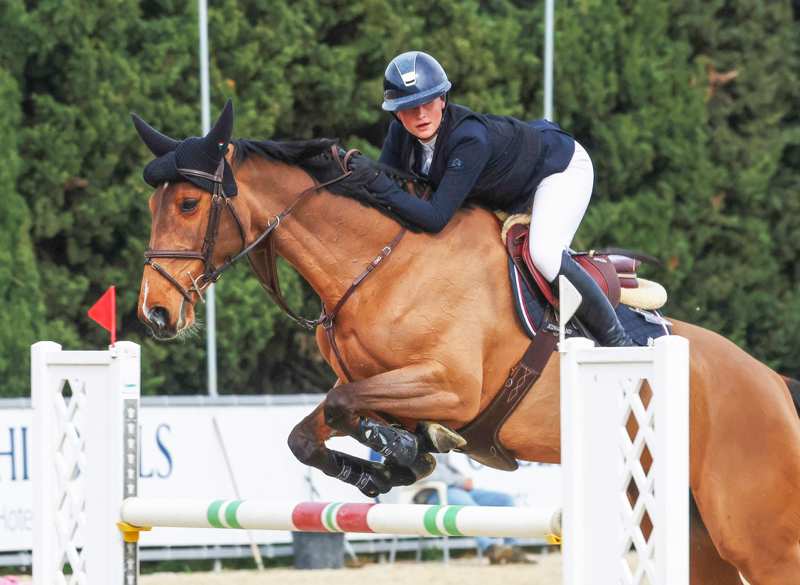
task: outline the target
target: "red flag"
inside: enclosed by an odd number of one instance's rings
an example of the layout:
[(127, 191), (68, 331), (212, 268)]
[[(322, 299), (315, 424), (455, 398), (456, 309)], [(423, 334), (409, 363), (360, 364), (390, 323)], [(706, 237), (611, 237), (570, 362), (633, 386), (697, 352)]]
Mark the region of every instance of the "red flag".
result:
[(93, 306), (88, 311), (88, 316), (111, 333), (111, 345), (114, 345), (116, 341), (116, 309), (115, 286), (110, 286), (107, 290)]

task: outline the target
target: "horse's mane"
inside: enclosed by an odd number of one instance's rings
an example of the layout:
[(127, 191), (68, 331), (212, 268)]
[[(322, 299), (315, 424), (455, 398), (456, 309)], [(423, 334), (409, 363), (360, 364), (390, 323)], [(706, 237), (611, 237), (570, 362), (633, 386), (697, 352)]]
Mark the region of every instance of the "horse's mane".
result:
[[(260, 141), (241, 139), (232, 141), (234, 148), (233, 163), (238, 166), (254, 155), (301, 168), (319, 182), (324, 182), (334, 179), (342, 173), (339, 163), (332, 155), (332, 146), (338, 146), (338, 140), (325, 138), (297, 141)], [(420, 178), (385, 165), (368, 158), (369, 164), (361, 166), (349, 176), (327, 187), (330, 192), (354, 199), (363, 205), (377, 209), (413, 231), (420, 231), (417, 227), (410, 224), (388, 209), (366, 185), (374, 177), (375, 171), (383, 171), (400, 184), (409, 181), (420, 183)]]

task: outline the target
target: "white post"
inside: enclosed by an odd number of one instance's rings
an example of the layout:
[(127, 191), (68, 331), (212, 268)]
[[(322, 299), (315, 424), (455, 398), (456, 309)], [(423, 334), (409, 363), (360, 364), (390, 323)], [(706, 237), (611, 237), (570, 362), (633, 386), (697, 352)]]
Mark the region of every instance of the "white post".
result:
[[(209, 69), (208, 26), (207, 0), (198, 0), (199, 52), (201, 119), (201, 128), (203, 137), (210, 131), (210, 92)], [(214, 397), (218, 396), (217, 367), (216, 315), (215, 306), (215, 284), (212, 283), (206, 290), (206, 327), (207, 373), (207, 395)]]
[(655, 436), (656, 457), (655, 480), (657, 515), (661, 522), (660, 531), (655, 534), (656, 558), (663, 559), (655, 585), (688, 584), (690, 570), (689, 539), (689, 473), (690, 441), (689, 344), (686, 338), (671, 336), (657, 341), (655, 347), (655, 378), (660, 386), (654, 394), (657, 430)]
[(32, 572), (34, 585), (48, 585), (53, 582), (57, 571), (62, 570), (56, 525), (56, 468), (53, 462), (56, 446), (55, 440), (56, 428), (50, 393), (51, 382), (48, 377), (47, 364), (47, 356), (61, 351), (61, 346), (53, 342), (42, 341), (31, 346), (31, 395), (33, 410), (31, 444), (33, 457), (31, 465), (34, 503), (33, 532), (33, 568)]
[(120, 498), (137, 496), (138, 474), (138, 419), (140, 388), (140, 347), (133, 342), (119, 342), (109, 352), (111, 360), (103, 385), (91, 386), (89, 390), (89, 405), (87, 427), (87, 459), (92, 462), (86, 476), (86, 529), (87, 564), (90, 569), (90, 584), (135, 585), (138, 577), (138, 546), (134, 543), (124, 543), (116, 523), (120, 520)]
[(585, 491), (589, 482), (594, 486), (596, 481), (607, 475), (593, 476), (591, 470), (584, 467), (592, 462), (587, 449), (586, 418), (592, 414), (586, 412), (585, 405), (580, 399), (581, 383), (578, 356), (580, 351), (594, 348), (593, 342), (584, 338), (566, 339), (561, 348), (561, 463), (563, 487), (562, 533), (564, 533), (562, 551), (563, 585), (577, 585), (589, 582), (588, 557), (593, 546), (603, 546), (604, 538), (595, 543), (591, 541), (591, 527), (586, 526), (587, 507), (591, 508), (591, 502), (586, 502)]
[[(79, 583), (89, 585), (135, 585), (138, 568), (135, 546), (124, 546), (116, 523), (120, 517), (120, 502), (125, 497), (135, 495), (138, 469), (137, 446), (140, 382), (138, 345), (122, 341), (108, 351), (61, 351), (60, 345), (50, 342), (40, 342), (32, 346), (32, 399), (34, 411), (33, 442), (34, 529), (33, 574), (35, 585), (56, 585), (64, 582), (64, 566), (66, 562)], [(68, 385), (70, 396), (63, 394)]]
[[(589, 585), (599, 582), (626, 585), (688, 585), (689, 571), (688, 517), (689, 513), (689, 390), (688, 341), (680, 337), (668, 336), (657, 339), (654, 347), (624, 348), (594, 348), (590, 341), (583, 339), (567, 339), (561, 361), (562, 405), (562, 463), (564, 482), (563, 545), (564, 585)], [(634, 502), (628, 501), (631, 493), (635, 495)], [(652, 533), (646, 530), (652, 522)]]

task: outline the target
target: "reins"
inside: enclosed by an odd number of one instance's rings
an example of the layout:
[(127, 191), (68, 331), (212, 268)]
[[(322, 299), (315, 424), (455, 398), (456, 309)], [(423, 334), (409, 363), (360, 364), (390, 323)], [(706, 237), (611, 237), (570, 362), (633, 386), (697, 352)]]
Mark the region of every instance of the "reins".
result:
[[(360, 152), (355, 149), (348, 150), (341, 158), (338, 145), (333, 145), (331, 149), (333, 156), (343, 173), (332, 179), (312, 186), (299, 193), (292, 203), (269, 221), (263, 232), (248, 245), (241, 221), (230, 199), (223, 194), (222, 185), (224, 166), (224, 157), (220, 162), (214, 174), (183, 168), (177, 170), (183, 175), (196, 176), (213, 182), (212, 202), (204, 241), (200, 251), (148, 249), (145, 253), (145, 265), (149, 265), (168, 281), (188, 302), (192, 302), (193, 291), (204, 302), (203, 291), (211, 284), (217, 281), (225, 271), (245, 255), (266, 292), (288, 317), (301, 326), (312, 331), (322, 324), (328, 341), (347, 382), (353, 378), (342, 357), (335, 336), (335, 323), (337, 315), (358, 287), (392, 252), (407, 232), (403, 227), (354, 280), (329, 313), (323, 302), (321, 316), (312, 320), (297, 315), (288, 305), (281, 291), (276, 262), (277, 258), (274, 241), (269, 237), (306, 197), (353, 175), (348, 166), (350, 159)], [(242, 243), (242, 248), (236, 255), (226, 258), (222, 265), (215, 267), (212, 260), (223, 205), (229, 211), (237, 227)], [(156, 258), (187, 259), (197, 259), (203, 261), (204, 271), (197, 277), (187, 272), (192, 284), (189, 288), (184, 287), (172, 274), (152, 259)], [(263, 252), (266, 272), (261, 271), (252, 256), (252, 252)], [(262, 250), (256, 249), (263, 244)]]
[[(289, 318), (301, 326), (312, 331), (322, 324), (328, 342), (344, 376), (343, 382), (350, 382), (353, 378), (341, 354), (335, 335), (335, 321), (340, 311), (358, 287), (393, 251), (408, 230), (402, 228), (389, 243), (383, 247), (379, 253), (354, 280), (329, 313), (323, 302), (320, 316), (316, 319), (310, 320), (299, 316), (289, 307), (281, 291), (276, 263), (277, 258), (273, 240), (268, 240), (265, 250), (266, 274), (262, 274), (260, 280), (264, 289)], [(332, 156), (339, 164), (343, 174), (335, 179), (317, 186), (312, 190), (318, 190), (353, 174), (348, 168), (349, 161), (358, 151), (354, 149), (348, 151), (340, 159), (338, 145), (332, 147)], [(307, 190), (282, 214), (288, 215), (308, 190)], [(252, 256), (248, 256), (251, 266), (257, 274), (259, 273)]]

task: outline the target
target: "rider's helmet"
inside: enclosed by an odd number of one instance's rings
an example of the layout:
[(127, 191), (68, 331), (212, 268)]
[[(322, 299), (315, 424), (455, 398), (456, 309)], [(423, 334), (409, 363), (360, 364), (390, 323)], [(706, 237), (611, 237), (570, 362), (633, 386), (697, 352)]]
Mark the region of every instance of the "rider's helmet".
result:
[(428, 54), (420, 51), (409, 51), (399, 55), (392, 60), (387, 67), (384, 77), (384, 100), (382, 104), (382, 109), (389, 112), (394, 112), (419, 106), (445, 94), (449, 91), (451, 84), (443, 68), (438, 61)]

